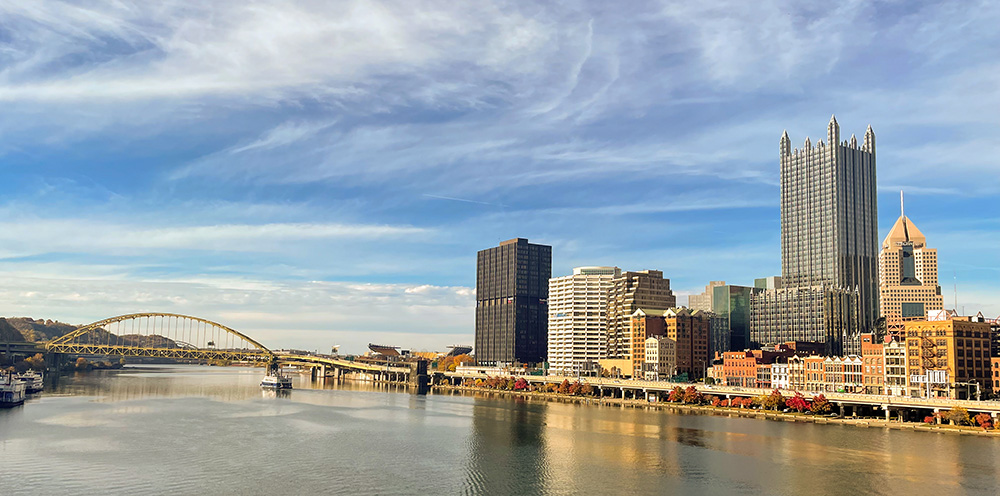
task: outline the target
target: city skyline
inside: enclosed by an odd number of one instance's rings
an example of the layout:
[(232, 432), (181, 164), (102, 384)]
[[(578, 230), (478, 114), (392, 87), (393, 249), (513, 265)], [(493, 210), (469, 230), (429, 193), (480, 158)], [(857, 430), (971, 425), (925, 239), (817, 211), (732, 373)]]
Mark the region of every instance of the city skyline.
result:
[(859, 4), (822, 10), (803, 6), (637, 3), (625, 13), (596, 2), (573, 9), (540, 4), (462, 6), (374, 3), (352, 9), (291, 4), (252, 7), (237, 3), (93, 6), (11, 1), (0, 8), (9, 20), (0, 30), (0, 174), (6, 189), (0, 204), (0, 314), (86, 323), (134, 311), (178, 312), (210, 317), (280, 347), (361, 351), (369, 341), (429, 350), (473, 342), (475, 309), (475, 252), (516, 236), (553, 246), (552, 275), (562, 277), (578, 266), (617, 266), (625, 270), (661, 270), (682, 303), (714, 279), (752, 287), (754, 278), (781, 274), (777, 137), (786, 128), (800, 143), (834, 112), (846, 130), (871, 125), (879, 132), (879, 241), (893, 225), (897, 192), (907, 191), (907, 213), (939, 250), (939, 280), (948, 309), (957, 279), (959, 313), (1000, 316), (1000, 268), (993, 253), (977, 248), (1000, 241), (996, 126), (1000, 118), (981, 109), (996, 106), (997, 5)]

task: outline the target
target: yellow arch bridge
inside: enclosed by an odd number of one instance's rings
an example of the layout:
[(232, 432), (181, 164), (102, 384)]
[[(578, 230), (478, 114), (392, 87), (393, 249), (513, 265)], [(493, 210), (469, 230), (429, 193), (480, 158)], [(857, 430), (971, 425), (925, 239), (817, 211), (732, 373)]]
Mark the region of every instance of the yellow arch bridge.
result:
[(183, 360), (240, 362), (274, 367), (281, 364), (310, 367), (321, 370), (324, 375), (328, 368), (340, 373), (345, 371), (365, 373), (380, 377), (389, 375), (398, 379), (411, 376), (411, 366), (407, 364), (356, 362), (336, 357), (317, 355), (275, 353), (247, 335), (219, 323), (197, 317), (168, 313), (135, 313), (108, 318), (81, 327), (47, 343), (46, 351), (57, 354), (65, 354), (163, 358)]

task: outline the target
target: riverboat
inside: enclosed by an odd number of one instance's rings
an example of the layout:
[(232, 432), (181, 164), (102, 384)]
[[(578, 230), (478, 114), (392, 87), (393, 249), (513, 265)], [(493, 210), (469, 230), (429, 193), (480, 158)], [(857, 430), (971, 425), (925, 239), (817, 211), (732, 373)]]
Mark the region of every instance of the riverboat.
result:
[(12, 373), (8, 372), (0, 376), (0, 408), (8, 408), (18, 406), (24, 403), (25, 395), (25, 384), (15, 378)]
[(44, 389), (44, 379), (43, 374), (29, 369), (28, 371), (18, 374), (13, 378), (25, 384), (25, 392), (29, 394), (40, 392)]
[(290, 377), (283, 376), (279, 370), (275, 370), (273, 374), (266, 375), (259, 385), (263, 388), (274, 389), (292, 389), (292, 381)]

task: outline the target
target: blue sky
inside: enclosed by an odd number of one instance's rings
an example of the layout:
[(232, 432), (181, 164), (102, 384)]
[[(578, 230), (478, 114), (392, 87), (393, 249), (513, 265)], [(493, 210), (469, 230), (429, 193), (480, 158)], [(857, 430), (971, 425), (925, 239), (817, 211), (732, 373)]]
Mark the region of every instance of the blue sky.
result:
[(825, 138), (825, 125), (835, 112), (845, 138), (872, 125), (877, 135), (880, 233), (884, 236), (898, 215), (898, 190), (907, 191), (907, 213), (939, 251), (942, 284), (951, 306), (953, 280), (966, 313), (1000, 314), (1000, 265), (994, 247), (1000, 244), (1000, 7), (993, 2), (836, 2), (806, 6), (801, 2), (598, 2), (284, 1), (42, 2), (13, 0), (0, 6), (0, 313), (83, 323), (134, 310), (180, 312), (218, 320), (274, 346), (359, 351), (371, 340), (430, 350), (472, 341), (476, 251), (517, 236), (553, 245), (553, 275), (567, 275), (575, 265), (663, 269), (679, 296), (698, 292), (711, 279), (746, 285), (755, 277), (780, 274), (777, 142), (786, 128), (794, 143)]

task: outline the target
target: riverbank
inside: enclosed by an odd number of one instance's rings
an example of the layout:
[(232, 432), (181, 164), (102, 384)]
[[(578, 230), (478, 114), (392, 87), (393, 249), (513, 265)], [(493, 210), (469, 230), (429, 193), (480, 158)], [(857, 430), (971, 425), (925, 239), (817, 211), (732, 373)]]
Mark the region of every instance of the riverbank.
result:
[(431, 391), (449, 391), (499, 397), (503, 396), (564, 403), (574, 403), (583, 405), (666, 410), (688, 414), (703, 414), (761, 419), (765, 420), (822, 424), (839, 424), (865, 428), (881, 428), (992, 437), (1000, 437), (1000, 430), (985, 431), (979, 427), (928, 424), (920, 422), (908, 422), (860, 417), (831, 417), (791, 412), (787, 413), (783, 412), (741, 408), (721, 407), (665, 402), (654, 402), (632, 399), (580, 396), (574, 396), (550, 392), (497, 390), (465, 386), (433, 385)]

